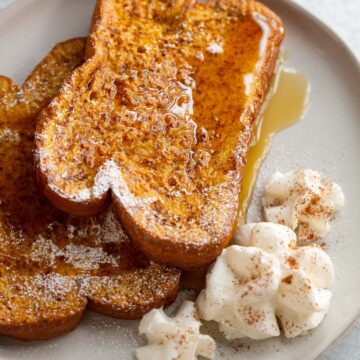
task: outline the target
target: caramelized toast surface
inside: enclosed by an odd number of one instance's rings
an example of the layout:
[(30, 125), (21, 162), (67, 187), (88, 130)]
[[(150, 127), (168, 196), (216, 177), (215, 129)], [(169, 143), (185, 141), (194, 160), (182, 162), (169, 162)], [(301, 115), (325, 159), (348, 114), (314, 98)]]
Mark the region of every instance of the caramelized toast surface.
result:
[(61, 210), (83, 216), (101, 212), (110, 200), (110, 192), (121, 222), (132, 238), (145, 253), (157, 261), (185, 268), (196, 267), (210, 263), (230, 240), (236, 219), (244, 165), (257, 118), (272, 75), (284, 33), (281, 20), (264, 6), (254, 1), (240, 0), (194, 1), (98, 0), (87, 48), (87, 61), (74, 72), (57, 97), (40, 115), (36, 141), (37, 178), (43, 192)]
[(154, 263), (136, 249), (122, 228), (112, 207), (99, 216), (86, 219), (75, 219), (55, 209), (49, 201), (38, 194), (33, 168), (34, 131), (36, 115), (56, 94), (67, 76), (84, 60), (85, 39), (73, 39), (57, 45), (35, 69), (21, 88), (5, 77), (0, 77), (0, 243), (0, 334), (25, 340), (46, 339), (71, 330), (76, 327), (86, 306), (106, 315), (128, 319), (139, 318), (153, 307), (159, 307), (172, 301), (177, 293), (180, 274), (179, 270)]

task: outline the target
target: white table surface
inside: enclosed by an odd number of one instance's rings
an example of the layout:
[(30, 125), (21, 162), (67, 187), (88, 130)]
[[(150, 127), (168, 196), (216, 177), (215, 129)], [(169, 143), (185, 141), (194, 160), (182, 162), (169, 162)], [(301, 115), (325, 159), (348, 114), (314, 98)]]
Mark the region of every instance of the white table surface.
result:
[[(292, 0), (306, 8), (320, 18), (336, 31), (347, 43), (353, 50), (360, 61), (360, 0)], [(340, 340), (319, 357), (319, 360), (360, 360), (360, 319), (354, 325)], [(16, 0), (0, 0), (0, 9), (5, 7)]]

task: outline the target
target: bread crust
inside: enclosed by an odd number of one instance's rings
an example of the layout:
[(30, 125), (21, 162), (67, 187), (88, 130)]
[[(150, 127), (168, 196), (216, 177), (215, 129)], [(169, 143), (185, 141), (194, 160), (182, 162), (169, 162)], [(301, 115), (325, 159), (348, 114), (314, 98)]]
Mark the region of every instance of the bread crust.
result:
[[(81, 216), (100, 212), (108, 201), (110, 192), (120, 220), (135, 243), (150, 257), (156, 261), (184, 268), (203, 266), (213, 261), (230, 241), (235, 225), (244, 166), (259, 112), (273, 74), (284, 30), (280, 19), (263, 5), (254, 1), (240, 1), (226, 0), (202, 2), (180, 2), (174, 5), (167, 2), (129, 1), (124, 7), (119, 0), (99, 0), (87, 46), (88, 61), (76, 70), (53, 103), (40, 114), (38, 126), (36, 170), (39, 185), (50, 200), (60, 209)], [(217, 41), (225, 47), (222, 55), (214, 53), (210, 45)], [(54, 129), (55, 123), (65, 134), (61, 144)], [(83, 127), (84, 131), (78, 137), (73, 135), (73, 129)], [(243, 79), (249, 74), (252, 80), (248, 90)], [(66, 180), (57, 175), (63, 172), (70, 174)], [(131, 116), (140, 117), (141, 121), (133, 121)], [(191, 89), (194, 79), (197, 87)]]
[(72, 70), (83, 62), (85, 45), (85, 39), (73, 39), (57, 45), (34, 70), (21, 88), (8, 78), (0, 77), (0, 181), (0, 334), (27, 341), (51, 338), (73, 330), (78, 324), (86, 307), (103, 314), (123, 319), (137, 319), (152, 308), (166, 305), (175, 299), (179, 287), (180, 273), (178, 269), (156, 264), (150, 261), (136, 248), (122, 228), (111, 207), (100, 216), (84, 219), (72, 218), (54, 208), (49, 202), (38, 193), (33, 173), (33, 150), (36, 115), (57, 93), (60, 87)]

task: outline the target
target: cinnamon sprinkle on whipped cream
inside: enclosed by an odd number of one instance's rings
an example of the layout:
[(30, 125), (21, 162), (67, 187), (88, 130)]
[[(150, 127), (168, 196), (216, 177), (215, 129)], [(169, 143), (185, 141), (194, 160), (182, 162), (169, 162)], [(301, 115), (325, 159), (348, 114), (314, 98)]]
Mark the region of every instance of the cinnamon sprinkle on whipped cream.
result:
[(215, 354), (215, 342), (210, 336), (201, 334), (200, 329), (201, 322), (198, 319), (196, 310), (193, 302), (189, 301), (184, 301), (175, 316), (171, 318), (166, 315), (162, 309), (153, 309), (142, 318), (139, 329), (140, 334), (147, 336), (148, 344), (137, 349), (135, 354), (138, 360), (148, 360), (153, 359), (172, 360), (176, 359), (187, 360), (195, 360), (200, 356), (207, 358), (213, 359)]
[(315, 240), (322, 238), (330, 231), (330, 223), (333, 219), (335, 215), (344, 205), (345, 200), (343, 192), (339, 185), (330, 180), (324, 180), (318, 172), (311, 170), (296, 170), (284, 174), (277, 172), (271, 177), (265, 188), (264, 196), (262, 200), (266, 221), (272, 222), (285, 225), (298, 232), (298, 238), (300, 242)]
[(263, 339), (280, 335), (279, 320), (286, 337), (293, 337), (303, 335), (320, 324), (328, 310), (332, 294), (329, 289), (333, 283), (334, 273), (332, 261), (326, 253), (319, 248), (314, 246), (296, 247), (296, 234), (289, 228), (282, 225), (270, 223), (258, 223), (241, 226), (235, 236), (235, 245), (225, 248), (207, 275), (206, 288), (202, 290), (196, 302), (200, 317), (205, 320), (213, 320), (219, 323), (219, 329), (228, 340), (246, 337), (254, 339)]

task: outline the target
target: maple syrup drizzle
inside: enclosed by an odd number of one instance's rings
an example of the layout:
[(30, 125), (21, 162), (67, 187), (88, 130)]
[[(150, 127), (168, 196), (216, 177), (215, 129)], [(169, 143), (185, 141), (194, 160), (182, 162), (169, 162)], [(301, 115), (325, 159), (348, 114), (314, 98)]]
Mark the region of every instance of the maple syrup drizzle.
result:
[(249, 150), (247, 161), (244, 172), (244, 176), (239, 200), (240, 206), (239, 208), (238, 225), (246, 223), (247, 210), (251, 202), (253, 191), (260, 168), (270, 149), (273, 136), (277, 133), (297, 123), (303, 116), (307, 108), (310, 88), (307, 79), (303, 74), (290, 70), (285, 70), (280, 73), (277, 86), (267, 105), (259, 124), (258, 129), (257, 141)]

